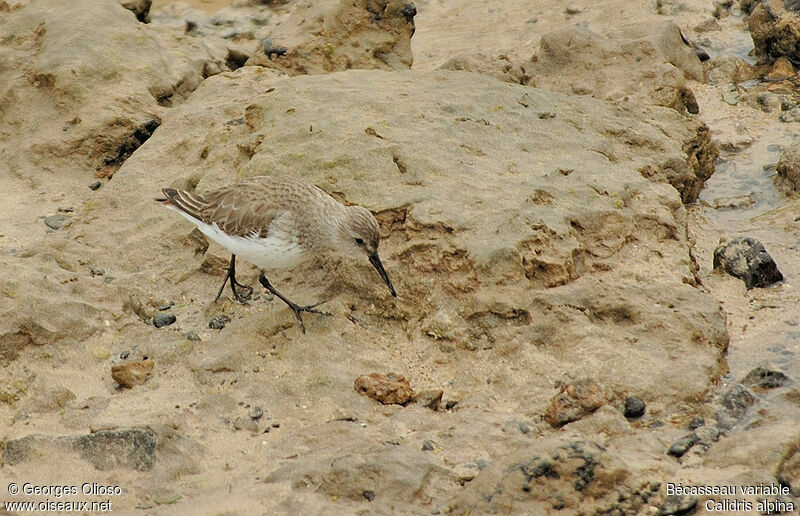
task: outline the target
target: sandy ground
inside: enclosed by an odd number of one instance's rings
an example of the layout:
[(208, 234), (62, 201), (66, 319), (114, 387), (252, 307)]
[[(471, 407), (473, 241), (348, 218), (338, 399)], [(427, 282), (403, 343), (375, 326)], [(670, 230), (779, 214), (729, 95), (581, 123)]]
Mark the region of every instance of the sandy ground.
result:
[[(197, 37), (185, 36), (181, 13), (212, 16), (231, 2), (195, 0), (182, 5), (156, 0), (149, 30), (118, 19), (116, 6), (91, 11), (89, 25), (114, 47), (93, 67), (68, 57), (86, 42), (48, 18), (46, 32), (34, 30), (41, 14), (13, 21), (30, 32), (8, 39), (5, 71), (25, 69), (3, 86), (0, 144), (9, 169), (0, 199), (2, 264), (11, 273), (1, 285), (6, 318), (1, 348), (5, 378), (0, 384), (3, 479), (21, 485), (120, 485), (120, 494), (18, 495), (11, 500), (111, 502), (113, 512), (165, 514), (313, 513), (317, 514), (564, 513), (667, 514), (704, 511), (708, 496), (668, 498), (667, 483), (749, 486), (782, 482), (798, 494), (798, 389), (797, 200), (776, 190), (771, 178), (781, 147), (797, 136), (796, 129), (752, 100), (765, 84), (739, 87), (739, 102), (729, 103), (729, 86), (692, 79), (690, 56), (666, 62), (659, 42), (632, 66), (623, 61), (652, 39), (636, 36), (642, 24), (674, 22), (714, 58), (747, 57), (749, 37), (738, 10), (712, 23), (712, 2), (598, 2), (568, 6), (556, 1), (497, 2), (425, 0), (416, 5), (412, 71), (361, 71), (291, 77), (253, 65), (221, 73), (234, 48), (249, 53), (264, 31), (295, 23), (291, 4), (230, 14), (231, 23), (200, 25)], [(382, 257), (400, 295), (392, 300), (368, 263), (330, 257), (273, 277), (299, 299), (325, 299), (333, 317), (305, 317), (309, 332), (303, 336), (288, 310), (263, 294), (246, 306), (225, 298), (213, 305), (227, 251), (194, 235), (189, 224), (150, 201), (165, 185), (209, 188), (264, 171), (300, 176), (340, 198), (375, 211), (383, 229)], [(741, 281), (712, 270), (712, 254), (720, 239), (744, 235), (762, 240), (787, 279), (774, 287), (746, 291)], [(354, 379), (369, 372), (403, 374), (415, 391), (443, 392), (437, 411), (419, 404), (384, 405), (353, 390)], [(551, 42), (588, 41), (586, 48), (619, 63), (592, 70), (589, 63), (560, 62), (541, 48), (541, 38), (563, 28), (577, 33)], [(702, 167), (683, 165), (703, 123), (722, 153), (697, 202), (684, 203)], [(786, 386), (726, 399), (757, 365), (782, 372), (791, 380)], [(114, 145), (152, 118), (160, 120), (154, 135), (118, 164), (105, 159)], [(146, 359), (156, 363), (146, 383), (118, 389), (110, 368)], [(679, 459), (665, 453), (700, 416), (700, 443)], [(689, 114), (654, 90), (680, 93), (687, 87), (695, 97), (700, 113)], [(401, 45), (379, 51), (375, 69), (402, 68)], [(641, 397), (648, 407), (641, 419), (622, 416), (627, 397)], [(176, 324), (159, 329), (145, 323), (161, 311), (177, 314)], [(798, 507), (797, 497), (729, 496), (753, 504), (765, 499)], [(557, 401), (587, 377), (592, 383), (564, 408)], [(745, 208), (715, 208), (715, 200), (750, 196)], [(46, 229), (44, 217), (61, 213), (67, 222), (61, 230)], [(563, 414), (579, 413), (563, 426), (549, 424), (548, 411)], [(257, 270), (242, 263), (239, 280), (255, 286)], [(239, 29), (260, 15), (268, 20), (248, 36)], [(207, 326), (220, 313), (232, 319), (222, 331)], [(68, 78), (91, 77), (88, 93)], [(219, 38), (215, 30), (235, 30), (238, 35)]]

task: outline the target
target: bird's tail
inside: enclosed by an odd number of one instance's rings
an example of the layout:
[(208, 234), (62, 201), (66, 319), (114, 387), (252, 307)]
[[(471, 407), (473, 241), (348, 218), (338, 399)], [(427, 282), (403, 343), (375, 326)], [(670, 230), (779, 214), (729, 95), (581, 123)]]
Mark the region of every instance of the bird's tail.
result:
[(171, 188), (164, 188), (161, 192), (166, 196), (162, 198), (156, 198), (155, 201), (159, 202), (167, 207), (180, 210), (198, 219), (202, 220), (201, 212), (205, 207), (205, 201), (201, 195), (195, 194), (182, 190)]

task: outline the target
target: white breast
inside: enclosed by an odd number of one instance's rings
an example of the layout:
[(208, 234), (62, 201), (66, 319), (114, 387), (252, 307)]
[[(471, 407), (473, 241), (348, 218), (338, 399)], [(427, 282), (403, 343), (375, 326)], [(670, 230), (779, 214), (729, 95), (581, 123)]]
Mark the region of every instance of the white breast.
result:
[(261, 238), (256, 235), (246, 237), (234, 236), (229, 235), (220, 229), (216, 223), (209, 225), (181, 211), (176, 209), (185, 218), (197, 226), (203, 234), (238, 257), (247, 261), (263, 269), (277, 269), (291, 267), (303, 262), (308, 256), (304, 248), (299, 245), (296, 236), (276, 227), (271, 227), (267, 238)]

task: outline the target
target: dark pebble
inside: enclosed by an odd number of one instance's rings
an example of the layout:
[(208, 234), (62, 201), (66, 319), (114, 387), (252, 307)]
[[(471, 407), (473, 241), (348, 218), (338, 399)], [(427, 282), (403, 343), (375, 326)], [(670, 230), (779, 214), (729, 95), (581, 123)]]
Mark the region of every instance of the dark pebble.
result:
[(174, 306), (175, 303), (173, 302), (169, 302), (168, 304), (160, 306), (158, 308), (159, 311), (164, 311), (169, 309)]
[(375, 498), (375, 495), (373, 491), (370, 491), (368, 490), (363, 492), (363, 496), (366, 500), (371, 501)]
[(65, 223), (68, 219), (68, 215), (61, 214), (49, 216), (44, 219), (44, 223), (50, 228), (56, 230), (61, 229)]
[(713, 262), (713, 269), (721, 268), (727, 273), (744, 281), (747, 289), (766, 287), (783, 280), (783, 276), (773, 259), (767, 252), (762, 243), (755, 239), (748, 237), (740, 237), (720, 244), (714, 251)]
[(251, 419), (256, 420), (260, 419), (263, 415), (264, 411), (263, 410), (260, 406), (253, 406), (250, 411), (249, 415)]
[(98, 190), (102, 185), (101, 181), (96, 181), (88, 185), (88, 187), (92, 190)]
[(668, 495), (658, 514), (661, 516), (682, 515), (688, 514), (697, 506), (697, 497), (689, 495)]
[(280, 422), (278, 421), (274, 421), (269, 425), (273, 428), (279, 428), (280, 426)]
[(783, 386), (789, 381), (789, 377), (780, 371), (770, 370), (763, 367), (757, 367), (749, 372), (743, 379), (741, 383), (762, 389), (771, 389)]
[(433, 451), (434, 449), (434, 442), (429, 440), (425, 440), (424, 442), (423, 440), (421, 447), (422, 451)]
[(124, 360), (128, 358), (130, 354), (130, 351), (126, 350), (120, 354), (120, 359), (122, 359)]
[(698, 435), (691, 433), (680, 438), (674, 442), (667, 452), (669, 456), (680, 457), (686, 453), (693, 446), (699, 441)]
[(176, 316), (172, 314), (168, 313), (157, 313), (153, 318), (153, 325), (158, 328), (166, 326), (173, 324), (176, 320)]
[(640, 418), (645, 412), (646, 405), (642, 400), (634, 396), (630, 396), (626, 398), (624, 406), (624, 416), (629, 419)]
[(703, 417), (699, 416), (697, 416), (689, 423), (688, 428), (690, 430), (694, 430), (700, 427), (705, 425), (705, 421)]
[(220, 315), (213, 316), (210, 320), (208, 324), (208, 328), (220, 330), (224, 328), (226, 324), (230, 322), (231, 318), (224, 314), (218, 314)]
[(57, 212), (62, 213), (73, 213), (74, 211), (74, 207), (58, 207), (57, 210)]
[(92, 268), (90, 272), (93, 277), (99, 276), (103, 276), (105, 274), (105, 270), (100, 268)]
[(527, 424), (526, 424), (522, 422), (518, 422), (516, 426), (519, 431), (523, 434), (528, 434), (530, 430), (530, 429)]
[(185, 334), (185, 336), (188, 340), (195, 341), (199, 341), (201, 340), (198, 334), (194, 331), (190, 331)]

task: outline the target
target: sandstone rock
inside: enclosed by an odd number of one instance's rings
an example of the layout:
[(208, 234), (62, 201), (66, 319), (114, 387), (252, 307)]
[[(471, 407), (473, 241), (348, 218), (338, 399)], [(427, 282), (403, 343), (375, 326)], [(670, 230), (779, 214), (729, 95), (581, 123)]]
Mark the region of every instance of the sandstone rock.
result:
[(410, 401), (413, 395), (413, 392), (407, 379), (400, 375), (396, 375), (392, 373), (385, 375), (376, 373), (359, 376), (354, 383), (354, 388), (359, 394), (370, 397), (383, 404), (395, 404), (404, 405)]
[(430, 409), (434, 411), (438, 411), (443, 395), (443, 391), (439, 389), (435, 389), (433, 390), (427, 390), (416, 393), (412, 399), (415, 403)]
[(794, 62), (800, 61), (800, 23), (800, 17), (797, 12), (786, 9), (783, 0), (767, 0), (755, 6), (746, 21), (754, 43), (756, 55), (760, 58), (771, 62), (781, 57), (785, 57)]
[(113, 379), (123, 388), (132, 388), (133, 386), (145, 383), (150, 376), (154, 366), (154, 361), (151, 359), (147, 359), (137, 362), (127, 362), (123, 364), (112, 366), (111, 373)]
[(120, 0), (120, 5), (133, 12), (139, 22), (147, 23), (150, 21), (149, 12), (152, 4), (152, 0)]
[(445, 469), (436, 464), (430, 453), (410, 449), (403, 446), (384, 445), (359, 448), (357, 452), (334, 455), (326, 454), (316, 458), (308, 457), (279, 467), (267, 475), (263, 482), (270, 483), (286, 482), (299, 489), (310, 486), (330, 497), (361, 501), (365, 499), (365, 492), (371, 492), (375, 501), (382, 504), (414, 501), (427, 498), (427, 492), (440, 486)]
[(743, 237), (721, 242), (714, 252), (713, 269), (721, 268), (729, 274), (743, 280), (747, 289), (767, 287), (775, 283), (783, 280), (783, 276), (772, 258), (760, 242), (750, 237)]
[(630, 99), (653, 105), (665, 106), (683, 112), (698, 113), (698, 106), (693, 93), (686, 85), (685, 78), (703, 80), (703, 67), (693, 50), (684, 40), (678, 27), (674, 23), (656, 24), (628, 25), (608, 37), (577, 27), (556, 30), (543, 36), (537, 60), (525, 68), (527, 75), (533, 77), (537, 87), (579, 94), (590, 94), (596, 97), (615, 100)]
[(544, 415), (544, 420), (554, 427), (558, 427), (570, 422), (578, 420), (602, 406), (605, 402), (604, 394), (598, 385), (590, 379), (583, 379), (576, 382), (565, 385), (557, 395), (553, 398)]
[(648, 475), (636, 476), (619, 458), (596, 443), (584, 441), (558, 442), (549, 440), (518, 450), (485, 468), (471, 481), (449, 506), (449, 511), (456, 514), (469, 513), (491, 514), (502, 513), (547, 513), (564, 510), (578, 510), (589, 513), (615, 513), (629, 514), (640, 513), (659, 499), (659, 483), (648, 481)]
[(783, 189), (791, 192), (800, 190), (800, 144), (794, 143), (787, 145), (781, 152), (777, 166), (776, 184)]
[(416, 11), (414, 4), (393, 0), (358, 0), (354, 2), (327, 0), (323, 2), (297, 3), (288, 18), (281, 23), (269, 38), (263, 40), (251, 55), (246, 64), (270, 67), (291, 74), (316, 74), (358, 68), (373, 68), (387, 70), (410, 69), (412, 62), (410, 39), (414, 32), (414, 18)]
[(750, 386), (759, 389), (766, 390), (780, 387), (786, 384), (790, 381), (789, 377), (783, 373), (779, 371), (761, 366), (759, 366), (750, 371), (742, 380), (742, 384)]
[(59, 457), (67, 460), (79, 458), (89, 463), (97, 469), (103, 471), (113, 469), (132, 469), (138, 471), (147, 471), (152, 468), (155, 460), (156, 439), (154, 431), (147, 429), (122, 429), (120, 430), (106, 430), (86, 435), (72, 436), (52, 436), (37, 434), (5, 442), (5, 462), (12, 465), (24, 462), (41, 460), (52, 461)]

